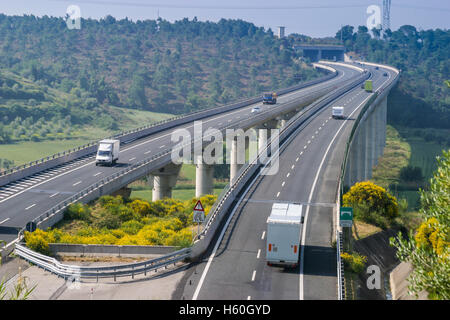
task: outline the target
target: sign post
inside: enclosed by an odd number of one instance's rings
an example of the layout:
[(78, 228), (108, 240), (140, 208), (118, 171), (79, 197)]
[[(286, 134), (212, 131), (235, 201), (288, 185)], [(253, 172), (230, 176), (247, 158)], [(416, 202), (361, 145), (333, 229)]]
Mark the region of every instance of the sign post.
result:
[(197, 222), (198, 224), (198, 232), (197, 236), (200, 232), (200, 225), (205, 219), (205, 212), (202, 204), (200, 200), (198, 200), (193, 210), (193, 222)]
[(340, 226), (343, 227), (352, 227), (353, 221), (353, 208), (351, 207), (341, 207), (340, 210)]

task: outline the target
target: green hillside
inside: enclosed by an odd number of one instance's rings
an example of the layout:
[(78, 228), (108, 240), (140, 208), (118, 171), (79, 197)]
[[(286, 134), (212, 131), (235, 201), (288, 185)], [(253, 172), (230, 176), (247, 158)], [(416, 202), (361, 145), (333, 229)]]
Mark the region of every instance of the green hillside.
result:
[[(122, 130), (167, 118), (174, 114), (181, 114), (226, 103), (258, 94), (265, 90), (274, 90), (320, 76), (320, 72), (305, 64), (292, 49), (292, 39), (277, 39), (271, 31), (240, 20), (221, 20), (217, 23), (185, 19), (171, 23), (160, 19), (133, 22), (127, 19), (117, 20), (110, 16), (100, 20), (83, 19), (81, 30), (69, 30), (63, 18), (26, 16), (7, 16), (0, 13), (0, 145), (16, 144), (14, 149), (20, 155), (21, 146), (30, 147), (26, 142), (40, 142), (32, 154), (45, 155), (59, 145), (53, 141), (71, 140), (88, 141)], [(0, 167), (12, 166), (6, 159), (13, 160), (17, 164), (29, 160), (9, 157), (5, 152), (0, 153)]]

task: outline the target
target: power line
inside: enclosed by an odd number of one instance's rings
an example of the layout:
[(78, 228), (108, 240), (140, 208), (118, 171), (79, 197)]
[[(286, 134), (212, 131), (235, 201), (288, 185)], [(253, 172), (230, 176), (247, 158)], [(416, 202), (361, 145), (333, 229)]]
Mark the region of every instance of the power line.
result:
[[(132, 2), (110, 1), (88, 0), (50, 0), (57, 2), (69, 2), (71, 3), (76, 2), (89, 4), (108, 5), (136, 7), (162, 8), (171, 9), (194, 9), (217, 10), (293, 10), (316, 9), (334, 9), (357, 8), (366, 8), (368, 5), (346, 5), (334, 5), (312, 6), (225, 6), (191, 5), (183, 5), (160, 3), (146, 3)], [(392, 4), (393, 7), (414, 9), (421, 10), (450, 11), (450, 8), (406, 5), (398, 5)]]
[(163, 8), (170, 9), (197, 9), (230, 10), (291, 10), (314, 9), (328, 9), (351, 8), (356, 8), (367, 7), (363, 5), (336, 5), (314, 6), (222, 6), (188, 5), (166, 4), (129, 2), (111, 1), (83, 0), (74, 0), (70, 1), (66, 0), (52, 0), (50, 1), (63, 2), (75, 2), (91, 4), (110, 5), (138, 7)]

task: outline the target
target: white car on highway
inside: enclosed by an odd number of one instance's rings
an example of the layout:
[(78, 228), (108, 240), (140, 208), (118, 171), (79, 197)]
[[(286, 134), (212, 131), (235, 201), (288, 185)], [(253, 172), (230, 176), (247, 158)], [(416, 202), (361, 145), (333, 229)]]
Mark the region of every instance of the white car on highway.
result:
[(256, 113), (261, 111), (260, 107), (257, 106), (257, 107), (252, 108), (251, 113)]

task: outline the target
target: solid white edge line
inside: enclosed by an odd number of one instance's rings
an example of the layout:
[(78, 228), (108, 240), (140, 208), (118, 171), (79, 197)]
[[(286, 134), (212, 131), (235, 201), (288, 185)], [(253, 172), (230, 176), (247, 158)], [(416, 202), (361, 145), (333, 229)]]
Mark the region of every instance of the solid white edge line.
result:
[(192, 300), (197, 300), (200, 291), (204, 281), (207, 273), (213, 260), (216, 253), (230, 222), (245, 195), (246, 195), (248, 191), (253, 185), (255, 180), (247, 186), (247, 188), (240, 198), (238, 202), (231, 213), (224, 226), (217, 240), (212, 253), (211, 254), (206, 265), (199, 282), (194, 293)]

